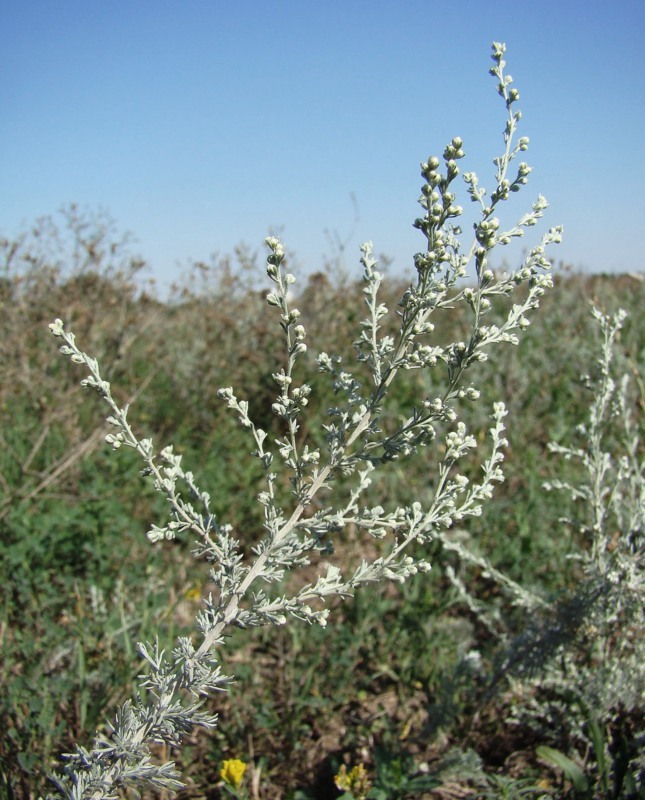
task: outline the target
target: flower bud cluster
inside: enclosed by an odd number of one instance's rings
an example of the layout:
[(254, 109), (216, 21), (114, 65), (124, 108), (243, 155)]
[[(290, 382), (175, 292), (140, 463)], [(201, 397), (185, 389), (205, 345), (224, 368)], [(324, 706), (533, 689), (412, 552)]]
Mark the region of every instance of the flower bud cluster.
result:
[(447, 449), (446, 456), (446, 460), (450, 460), (457, 461), (467, 450), (475, 448), (477, 444), (475, 438), (471, 435), (467, 435), (466, 431), (466, 427), (463, 422), (459, 422), (457, 426), (457, 430), (447, 434), (446, 439), (446, 445)]
[(439, 271), (446, 261), (454, 267), (454, 259), (453, 248), (456, 240), (450, 238), (450, 220), (460, 216), (463, 212), (463, 208), (455, 202), (455, 194), (449, 190), (450, 185), (459, 173), (456, 161), (464, 157), (463, 142), (460, 137), (455, 137), (446, 147), (443, 154), (445, 171), (445, 176), (439, 171), (440, 161), (434, 155), (421, 164), (421, 173), (425, 183), (422, 187), (419, 203), (426, 212), (425, 216), (415, 220), (414, 226), (421, 231), (427, 239), (428, 245), (426, 252), (415, 255), (415, 267), (420, 275), (428, 275)]
[[(308, 397), (311, 392), (311, 387), (304, 383), (302, 386), (291, 389), (289, 394), (283, 394), (280, 399), (272, 404), (272, 409), (275, 414), (286, 420), (295, 419), (298, 415), (308, 404)], [(285, 382), (285, 386), (290, 385)]]
[(494, 245), (496, 240), (496, 233), (500, 225), (500, 221), (495, 217), (491, 217), (491, 218), (483, 220), (475, 226), (475, 235), (478, 242), (487, 250), (491, 249)]
[(416, 343), (413, 350), (407, 358), (403, 366), (407, 370), (427, 367), (431, 368), (436, 366), (439, 360), (444, 358), (444, 348), (437, 346), (433, 347), (428, 345), (424, 345)]

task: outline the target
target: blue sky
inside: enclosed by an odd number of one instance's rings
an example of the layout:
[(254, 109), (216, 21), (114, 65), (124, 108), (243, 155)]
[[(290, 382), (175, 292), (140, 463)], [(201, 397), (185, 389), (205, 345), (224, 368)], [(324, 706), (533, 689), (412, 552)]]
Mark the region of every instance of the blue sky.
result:
[(103, 209), (135, 237), (135, 249), (150, 263), (150, 273), (164, 283), (176, 278), (189, 260), (232, 251), (241, 241), (261, 251), (264, 236), (277, 230), (302, 271), (316, 271), (331, 253), (330, 236), (346, 243), (347, 268), (353, 271), (361, 240), (372, 239), (376, 251), (394, 258), (394, 269), (407, 270), (423, 240), (410, 224), (418, 214), (419, 164), (458, 134), (464, 139), (464, 169), (478, 171), (481, 184), (492, 188), (492, 157), (499, 153), (505, 112), (489, 73), (491, 41), (507, 43), (507, 67), (521, 93), (522, 133), (531, 139), (525, 158), (534, 168), (529, 184), (509, 208), (508, 224), (542, 192), (550, 202), (546, 225), (564, 224), (565, 240), (552, 254), (577, 268), (592, 271), (639, 271), (644, 268), (645, 114), (645, 5), (644, 0), (509, 2), (407, 0), (318, 0), (226, 0), (6, 0), (0, 6), (0, 232), (11, 235), (38, 218), (72, 202), (89, 209)]

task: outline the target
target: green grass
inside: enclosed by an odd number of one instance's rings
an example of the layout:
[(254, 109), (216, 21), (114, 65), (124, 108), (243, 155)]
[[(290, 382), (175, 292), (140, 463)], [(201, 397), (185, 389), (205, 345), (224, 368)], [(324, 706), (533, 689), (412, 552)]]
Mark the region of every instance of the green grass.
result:
[[(122, 398), (135, 397), (130, 415), (137, 428), (182, 452), (224, 521), (232, 522), (250, 547), (262, 531), (255, 499), (258, 472), (246, 454), (251, 445), (215, 395), (219, 386), (234, 385), (238, 396), (251, 398), (251, 415), (276, 437), (280, 432), (270, 412), (271, 373), (276, 367), (276, 334), (263, 315), (262, 280), (247, 258), (239, 272), (222, 270), (221, 278), (161, 303), (140, 295), (126, 273), (75, 284), (40, 267), (30, 273), (27, 299), (24, 279), (11, 275), (3, 285), (3, 341), (0, 382), (0, 644), (0, 797), (33, 798), (45, 791), (44, 774), (75, 741), (85, 742), (132, 689), (139, 665), (133, 643), (158, 635), (164, 646), (190, 630), (199, 592), (207, 590), (206, 571), (192, 564), (189, 540), (151, 548), (144, 536), (149, 525), (164, 517), (164, 505), (140, 477), (132, 453), (112, 453), (100, 440), (102, 409), (77, 386), (82, 376), (61, 361), (46, 326), (55, 315), (65, 316), (85, 349), (102, 354), (107, 373)], [(332, 776), (342, 761), (367, 764), (376, 783), (397, 796), (420, 796), (422, 783), (409, 782), (426, 765), (439, 771), (440, 759), (457, 747), (472, 760), (461, 782), (503, 795), (500, 770), (512, 773), (514, 754), (554, 744), (505, 725), (505, 698), (485, 699), (486, 677), (495, 661), (497, 647), (479, 621), (462, 605), (444, 570), (449, 564), (515, 628), (523, 623), (490, 579), (462, 567), (436, 543), (428, 547), (434, 570), (401, 588), (390, 586), (362, 591), (352, 602), (336, 607), (328, 629), (291, 624), (282, 629), (236, 633), (221, 657), (238, 678), (230, 693), (212, 699), (221, 721), (214, 735), (196, 734), (176, 757), (192, 784), (184, 796), (217, 798), (220, 760), (236, 756), (262, 767), (260, 797), (336, 797)], [(518, 349), (510, 347), (485, 366), (482, 398), (465, 421), (475, 431), (486, 431), (491, 402), (504, 398), (509, 408), (509, 447), (505, 481), (483, 516), (465, 529), (471, 546), (519, 582), (546, 594), (556, 593), (575, 579), (575, 564), (566, 558), (581, 545), (558, 521), (567, 509), (562, 497), (542, 491), (542, 482), (562, 472), (563, 464), (547, 452), (548, 440), (564, 441), (586, 414), (587, 400), (577, 378), (592, 365), (597, 337), (587, 309), (595, 296), (608, 311), (622, 306), (631, 313), (620, 346), (629, 364), (645, 375), (645, 332), (639, 318), (645, 305), (645, 283), (627, 276), (591, 277), (563, 274)], [(317, 348), (345, 353), (355, 336), (360, 286), (341, 286), (315, 275), (304, 288), (298, 302), (312, 335), (311, 369)], [(409, 469), (405, 462), (390, 465), (372, 487), (382, 505), (426, 497), (432, 486), (435, 457), (431, 449)], [(316, 376), (309, 410), (313, 432), (330, 402)], [(420, 380), (415, 374), (391, 399), (393, 411), (405, 409)], [(529, 756), (516, 791), (545, 770)], [(361, 547), (346, 531), (337, 549), (357, 559)], [(461, 320), (445, 318), (437, 335), (452, 336)], [(481, 654), (479, 668), (465, 658), (471, 650)], [(390, 287), (389, 307), (394, 307), (399, 287)], [(220, 312), (222, 298), (229, 298), (227, 314)]]

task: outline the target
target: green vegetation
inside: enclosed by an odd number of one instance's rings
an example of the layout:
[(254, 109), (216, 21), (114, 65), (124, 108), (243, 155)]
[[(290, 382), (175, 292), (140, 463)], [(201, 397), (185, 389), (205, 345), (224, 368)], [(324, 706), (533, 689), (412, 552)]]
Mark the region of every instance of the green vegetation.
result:
[[(131, 407), (131, 423), (162, 446), (170, 441), (195, 469), (197, 484), (210, 487), (214, 511), (247, 533), (250, 550), (263, 525), (252, 489), (262, 474), (256, 461), (229, 455), (250, 450), (249, 440), (216, 394), (229, 384), (250, 401), (249, 415), (274, 438), (284, 435), (278, 417), (268, 414), (275, 391), (270, 375), (280, 369), (278, 335), (266, 319), (262, 272), (249, 250), (199, 266), (162, 302), (140, 277), (141, 265), (103, 219), (86, 218), (70, 208), (61, 229), (46, 219), (18, 241), (0, 241), (3, 273), (0, 283), (0, 600), (0, 798), (32, 798), (45, 793), (45, 774), (75, 742), (86, 742), (133, 690), (141, 662), (133, 643), (158, 637), (163, 648), (191, 632), (200, 600), (209, 590), (206, 566), (199, 573), (186, 538), (151, 547), (145, 533), (165, 512), (158, 495), (144, 485), (132, 451), (115, 456), (104, 442), (103, 410), (78, 389), (79, 377), (53, 348), (47, 324), (61, 314)], [(237, 679), (232, 691), (208, 701), (220, 720), (214, 734), (196, 734), (173, 756), (190, 782), (180, 797), (222, 797), (221, 762), (237, 758), (253, 765), (254, 784), (247, 775), (248, 797), (322, 798), (339, 796), (333, 779), (341, 766), (365, 763), (374, 797), (567, 796), (629, 797), (637, 783), (627, 767), (643, 744), (638, 715), (617, 706), (609, 723), (594, 709), (561, 708), (582, 723), (568, 726), (556, 717), (527, 719), (519, 707), (542, 706), (537, 686), (493, 679), (506, 642), (526, 628), (525, 612), (513, 606), (483, 569), (468, 566), (438, 540), (425, 545), (433, 570), (409, 582), (363, 589), (352, 602), (335, 607), (326, 630), (302, 624), (240, 632), (221, 658)], [(570, 498), (543, 489), (544, 481), (578, 481), (577, 465), (549, 453), (549, 441), (568, 444), (577, 425), (588, 418), (589, 396), (579, 379), (596, 361), (601, 336), (589, 312), (591, 300), (610, 313), (621, 307), (629, 313), (618, 342), (619, 358), (633, 378), (639, 411), (645, 406), (645, 332), (641, 320), (645, 291), (643, 277), (573, 275), (562, 269), (519, 348), (507, 347), (486, 365), (485, 397), (465, 413), (469, 431), (487, 431), (492, 403), (503, 396), (510, 412), (505, 480), (481, 518), (468, 521), (454, 534), (505, 574), (542, 596), (553, 597), (580, 581), (583, 532), (558, 520), (577, 514)], [(343, 354), (354, 341), (362, 288), (358, 281), (341, 282), (332, 265), (327, 273), (312, 275), (296, 299), (310, 330), (325, 332), (324, 348)], [(394, 461), (381, 471), (373, 489), (384, 504), (423, 497), (437, 455), (429, 449), (410, 472)], [(326, 413), (313, 377), (308, 416), (312, 431), (320, 428)], [(390, 400), (405, 410), (421, 376), (412, 371)], [(441, 341), (457, 341), (464, 323), (457, 310), (436, 333)], [(405, 285), (391, 277), (384, 301), (393, 308)], [(488, 609), (483, 616), (459, 594), (459, 581)], [(347, 529), (339, 553), (363, 555)], [(503, 620), (504, 637), (492, 637), (485, 619)], [(304, 358), (315, 377), (315, 333)]]

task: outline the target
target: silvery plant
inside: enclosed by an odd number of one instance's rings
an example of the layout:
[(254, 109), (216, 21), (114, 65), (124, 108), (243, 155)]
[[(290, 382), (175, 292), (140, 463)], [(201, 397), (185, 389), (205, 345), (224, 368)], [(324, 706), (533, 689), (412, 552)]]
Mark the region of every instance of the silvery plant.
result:
[[(600, 353), (590, 374), (584, 374), (580, 380), (590, 399), (587, 418), (569, 433), (569, 442), (549, 444), (551, 452), (569, 463), (567, 480), (553, 479), (542, 486), (547, 491), (561, 491), (571, 499), (570, 513), (559, 521), (575, 534), (578, 547), (570, 557), (579, 562), (575, 583), (559, 595), (546, 601), (523, 590), (480, 558), (476, 563), (520, 604), (531, 610), (522, 632), (511, 638), (502, 633), (503, 649), (490, 688), (509, 688), (514, 704), (506, 720), (537, 732), (542, 740), (566, 738), (586, 751), (584, 774), (568, 756), (545, 745), (537, 748), (538, 756), (564, 770), (569, 779), (580, 781), (575, 788), (592, 796), (640, 797), (645, 783), (645, 738), (641, 724), (645, 682), (645, 465), (634, 382), (643, 384), (634, 364), (622, 359), (616, 345), (627, 314), (622, 310), (607, 315), (594, 306), (590, 309), (600, 332)], [(462, 586), (462, 597), (493, 633), (500, 635), (498, 620)], [(475, 561), (471, 552), (453, 547), (465, 561)]]
[[(552, 480), (544, 484), (545, 490), (565, 492), (572, 499), (572, 513), (561, 521), (576, 533), (582, 545), (573, 557), (579, 562), (579, 579), (575, 588), (550, 607), (550, 618), (547, 622), (537, 614), (533, 624), (510, 648), (503, 670), (506, 674), (517, 673), (539, 684), (551, 703), (536, 704), (529, 711), (535, 719), (566, 719), (574, 734), (588, 740), (589, 719), (606, 726), (620, 709), (626, 712), (641, 710), (645, 689), (645, 641), (642, 635), (645, 623), (645, 466), (633, 387), (634, 369), (619, 360), (616, 343), (627, 314), (622, 310), (606, 315), (594, 306), (591, 311), (601, 333), (600, 352), (593, 371), (580, 379), (590, 398), (588, 417), (571, 434), (572, 444), (550, 443), (550, 451), (571, 463), (570, 471), (578, 479)], [(581, 714), (571, 714), (571, 705), (578, 708)]]
[[(137, 695), (119, 708), (107, 732), (98, 733), (92, 745), (66, 755), (61, 773), (53, 776), (53, 798), (116, 798), (123, 789), (161, 788), (176, 792), (183, 784), (173, 763), (157, 763), (150, 752), (154, 742), (176, 747), (196, 726), (215, 727), (218, 718), (205, 709), (205, 697), (226, 689), (234, 678), (222, 672), (219, 656), (229, 629), (284, 624), (291, 618), (325, 626), (329, 614), (328, 599), (351, 597), (362, 585), (386, 581), (401, 582), (432, 567), (418, 551), (440, 532), (479, 514), (502, 476), (506, 407), (499, 401), (491, 410), (490, 444), (478, 481), (465, 476), (478, 442), (459, 417), (464, 404), (477, 402), (479, 391), (469, 380), (471, 366), (485, 361), (496, 345), (516, 345), (543, 293), (552, 286), (546, 247), (561, 240), (561, 227), (549, 229), (513, 272), (496, 275), (491, 264), (491, 252), (522, 236), (541, 219), (548, 203), (539, 195), (529, 211), (508, 228), (499, 218), (503, 203), (526, 185), (531, 169), (521, 158), (528, 146), (528, 137), (517, 137), (519, 94), (505, 68), (505, 46), (494, 42), (491, 72), (506, 110), (502, 153), (496, 159), (492, 190), (486, 191), (474, 172), (462, 172), (458, 164), (464, 158), (463, 139), (456, 137), (445, 147), (442, 158), (432, 156), (422, 163), (421, 216), (413, 222), (424, 240), (423, 250), (414, 256), (416, 275), (394, 310), (385, 307), (378, 295), (383, 280), (369, 242), (361, 247), (366, 316), (356, 334), (354, 364), (322, 351), (317, 356), (317, 369), (328, 377), (331, 401), (321, 446), (302, 435), (311, 387), (303, 378), (309, 339), (303, 318), (289, 297), (295, 277), (286, 270), (284, 245), (275, 237), (268, 237), (267, 275), (272, 288), (265, 298), (283, 333), (284, 366), (274, 374), (275, 396), (271, 411), (281, 422), (282, 438), (275, 439), (252, 420), (248, 402), (229, 387), (218, 392), (248, 435), (252, 456), (263, 468), (263, 481), (256, 493), (263, 512), (264, 535), (246, 558), (243, 551), (244, 532), (215, 517), (207, 494), (170, 445), (159, 450), (150, 438), (140, 438), (131, 425), (127, 407), (118, 406), (96, 360), (84, 352), (59, 318), (49, 326), (61, 342), (60, 351), (88, 372), (81, 384), (97, 392), (109, 407), (107, 442), (115, 449), (132, 447), (142, 459), (142, 473), (167, 500), (168, 520), (151, 526), (147, 536), (152, 543), (183, 537), (195, 541), (194, 557), (208, 561), (213, 589), (197, 614), (195, 635), (178, 639), (172, 652), (162, 652), (157, 642), (138, 643), (138, 651), (146, 664)], [(439, 456), (426, 501), (389, 509), (365, 501), (374, 470), (393, 459), (412, 464), (415, 454), (434, 440)], [(378, 555), (344, 571), (329, 559), (338, 533), (351, 525), (358, 535), (379, 540)], [(430, 372), (426, 393), (420, 393), (404, 419), (387, 413), (390, 388), (412, 370)], [(464, 306), (470, 327), (464, 340), (441, 345), (433, 338), (434, 316)], [(283, 593), (284, 577), (313, 562), (321, 566), (317, 578), (290, 593)], [(472, 234), (464, 232), (458, 223), (465, 211), (457, 203), (456, 188), (463, 185), (474, 209)], [(384, 333), (385, 316), (396, 317), (395, 335)], [(507, 310), (493, 323), (493, 305)]]

